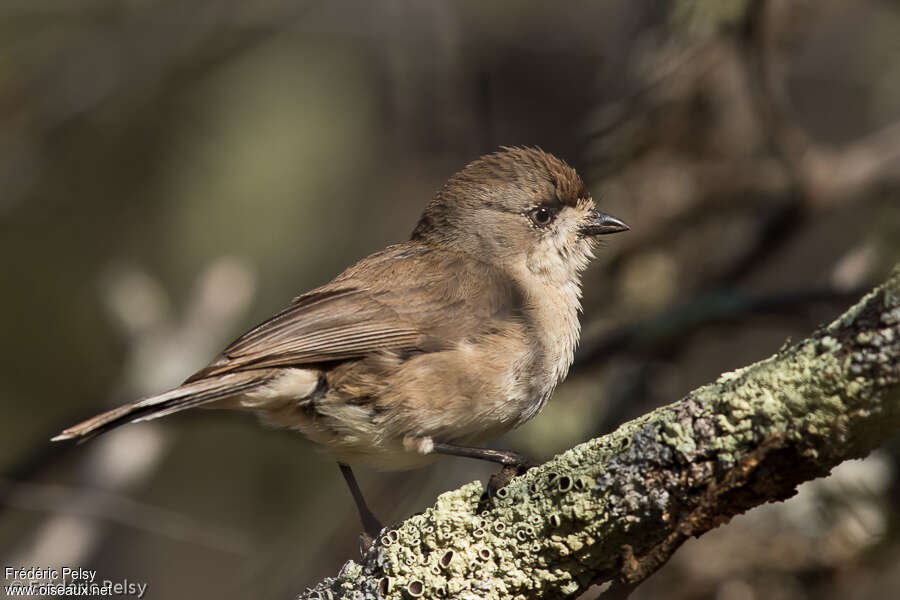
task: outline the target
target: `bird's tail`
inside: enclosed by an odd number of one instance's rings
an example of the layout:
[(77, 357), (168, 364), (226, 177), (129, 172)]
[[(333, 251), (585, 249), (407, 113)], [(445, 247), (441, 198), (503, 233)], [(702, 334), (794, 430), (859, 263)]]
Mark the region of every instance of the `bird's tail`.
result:
[(52, 438), (52, 442), (77, 438), (87, 439), (124, 424), (151, 420), (190, 408), (206, 404), (245, 393), (266, 383), (270, 378), (264, 373), (248, 371), (214, 376), (187, 383), (166, 392), (135, 401), (95, 416), (69, 428)]

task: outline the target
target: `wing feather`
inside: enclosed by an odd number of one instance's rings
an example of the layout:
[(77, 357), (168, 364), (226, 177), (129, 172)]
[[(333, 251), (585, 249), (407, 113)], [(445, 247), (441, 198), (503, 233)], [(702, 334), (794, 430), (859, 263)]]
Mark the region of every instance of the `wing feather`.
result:
[(415, 349), (424, 337), (416, 323), (404, 317), (378, 298), (379, 293), (353, 288), (343, 288), (334, 290), (318, 291), (297, 298), (291, 306), (236, 340), (210, 365), (187, 380), (192, 381), (213, 375), (242, 370), (281, 366), (296, 366), (357, 358), (379, 350)]
[(210, 365), (189, 378), (188, 382), (219, 374), (273, 367), (292, 367), (358, 359), (379, 351), (436, 351), (475, 334), (495, 320), (520, 320), (525, 301), (520, 288), (506, 275), (479, 261), (440, 251), (425, 245), (404, 244), (386, 248), (351, 267), (330, 283), (297, 298), (283, 311), (238, 338)]

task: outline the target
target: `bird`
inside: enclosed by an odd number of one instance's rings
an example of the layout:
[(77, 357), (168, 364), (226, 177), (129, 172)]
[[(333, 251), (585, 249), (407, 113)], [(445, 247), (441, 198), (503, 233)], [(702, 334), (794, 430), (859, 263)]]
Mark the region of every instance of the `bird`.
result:
[(233, 409), (256, 413), (265, 424), (299, 431), (337, 461), (357, 508), (365, 534), (376, 539), (383, 527), (365, 502), (350, 465), (365, 465), (380, 470), (404, 470), (424, 466), (443, 454), (478, 458), (509, 466), (526, 462), (519, 453), (482, 446), (536, 416), (569, 370), (580, 335), (581, 275), (593, 257), (599, 236), (629, 230), (626, 223), (597, 209), (579, 174), (563, 160), (536, 147), (505, 147), (476, 159), (450, 178), (425, 208), (408, 241), (391, 245), (360, 260), (326, 284), (294, 298), (282, 311), (240, 336), (210, 363), (173, 389), (120, 406), (65, 429), (52, 440), (85, 439), (125, 424), (151, 420), (196, 407)]

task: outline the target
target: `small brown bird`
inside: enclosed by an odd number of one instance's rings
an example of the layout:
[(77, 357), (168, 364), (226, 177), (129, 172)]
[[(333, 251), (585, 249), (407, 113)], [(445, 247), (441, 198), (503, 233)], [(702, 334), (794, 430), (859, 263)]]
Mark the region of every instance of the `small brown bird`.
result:
[(577, 173), (560, 159), (535, 148), (505, 148), (476, 160), (451, 177), (426, 208), (408, 242), (390, 246), (359, 261), (329, 283), (296, 298), (287, 308), (234, 341), (216, 360), (172, 390), (113, 409), (63, 431), (54, 441), (89, 436), (127, 423), (150, 420), (197, 406), (254, 411), (267, 423), (300, 431), (336, 458), (353, 495), (366, 533), (377, 536), (382, 526), (367, 507), (348, 464), (360, 462), (386, 471), (419, 467), (440, 454), (467, 456), (510, 465), (522, 460), (516, 453), (475, 447), (528, 421), (539, 412), (558, 383), (566, 376), (579, 338), (580, 274), (590, 261), (596, 236), (628, 230), (624, 222), (598, 211)]

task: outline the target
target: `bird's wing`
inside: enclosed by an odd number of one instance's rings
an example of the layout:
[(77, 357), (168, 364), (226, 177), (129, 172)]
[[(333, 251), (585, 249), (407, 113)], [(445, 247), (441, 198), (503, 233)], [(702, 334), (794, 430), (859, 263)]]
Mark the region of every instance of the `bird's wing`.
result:
[(192, 381), (213, 375), (249, 369), (305, 365), (357, 358), (378, 350), (414, 349), (422, 342), (423, 334), (413, 321), (406, 319), (379, 297), (383, 293), (354, 287), (327, 286), (298, 298), (286, 309), (248, 332), (229, 345), (215, 361), (188, 380)]
[(211, 364), (190, 378), (189, 382), (218, 374), (272, 367), (289, 367), (355, 359), (380, 351), (431, 352), (445, 347), (474, 334), (497, 318), (507, 318), (521, 308), (522, 301), (516, 288), (484, 264), (420, 246), (405, 244), (390, 247), (357, 263), (330, 283), (297, 298), (283, 311), (237, 339)]

